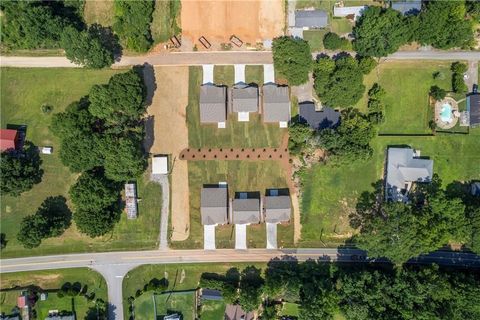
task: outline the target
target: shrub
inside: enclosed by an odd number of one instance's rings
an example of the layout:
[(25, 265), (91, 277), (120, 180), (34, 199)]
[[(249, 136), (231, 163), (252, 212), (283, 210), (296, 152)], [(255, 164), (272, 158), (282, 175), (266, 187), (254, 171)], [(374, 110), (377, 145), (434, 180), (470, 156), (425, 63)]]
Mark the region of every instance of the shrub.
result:
[(434, 99), (438, 101), (444, 99), (446, 95), (446, 91), (443, 89), (435, 85), (430, 88), (430, 94)]
[(326, 50), (336, 50), (341, 49), (345, 50), (348, 49), (350, 43), (347, 39), (343, 38), (342, 38), (335, 33), (331, 32), (328, 33), (324, 35), (323, 43)]
[(309, 43), (302, 39), (283, 36), (273, 40), (272, 46), (275, 69), (278, 73), (286, 78), (290, 85), (300, 85), (308, 81), (308, 75), (312, 66), (312, 58)]

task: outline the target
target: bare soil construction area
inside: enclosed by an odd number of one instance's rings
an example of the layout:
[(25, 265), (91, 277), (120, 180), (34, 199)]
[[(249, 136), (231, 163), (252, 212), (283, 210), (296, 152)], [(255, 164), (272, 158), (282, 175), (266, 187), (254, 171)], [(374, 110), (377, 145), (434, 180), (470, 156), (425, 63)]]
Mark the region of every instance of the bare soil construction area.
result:
[(186, 107), (188, 103), (188, 91), (189, 71), (188, 67), (154, 67), (155, 89), (151, 104), (148, 108), (148, 115), (154, 118), (150, 120), (150, 125), (153, 130), (153, 141), (147, 141), (147, 147), (151, 154), (168, 154), (172, 156), (171, 187), (171, 219), (172, 241), (181, 241), (187, 239), (189, 234), (189, 224), (190, 220), (189, 211), (189, 198), (188, 169), (186, 161), (178, 161), (178, 156), (183, 149), (188, 147), (188, 131), (186, 123)]
[(221, 0), (215, 1), (193, 0), (182, 1), (181, 15), (182, 27), (182, 37), (186, 38), (195, 43), (200, 47), (198, 39), (203, 36), (211, 43), (229, 43), (230, 36), (234, 35), (241, 39), (244, 43), (254, 44), (283, 34), (285, 18), (284, 0), (237, 0), (229, 1)]

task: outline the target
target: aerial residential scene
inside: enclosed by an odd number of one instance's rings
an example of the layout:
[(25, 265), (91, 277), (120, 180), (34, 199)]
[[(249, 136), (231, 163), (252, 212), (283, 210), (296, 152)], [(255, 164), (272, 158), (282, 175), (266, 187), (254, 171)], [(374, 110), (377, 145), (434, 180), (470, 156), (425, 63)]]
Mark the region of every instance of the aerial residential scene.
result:
[(480, 30), (480, 0), (1, 0), (0, 13), (0, 320), (273, 320), (480, 319)]

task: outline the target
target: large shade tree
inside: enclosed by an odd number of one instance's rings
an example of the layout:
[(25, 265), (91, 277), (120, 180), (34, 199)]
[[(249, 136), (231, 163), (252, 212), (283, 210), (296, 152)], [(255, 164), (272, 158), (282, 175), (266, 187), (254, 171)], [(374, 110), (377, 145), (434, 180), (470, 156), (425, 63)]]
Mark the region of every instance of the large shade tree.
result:
[(276, 71), (282, 76), (286, 78), (290, 85), (300, 85), (308, 81), (308, 77), (312, 67), (312, 58), (309, 43), (302, 39), (283, 36), (278, 38), (274, 39), (272, 46), (274, 66)]

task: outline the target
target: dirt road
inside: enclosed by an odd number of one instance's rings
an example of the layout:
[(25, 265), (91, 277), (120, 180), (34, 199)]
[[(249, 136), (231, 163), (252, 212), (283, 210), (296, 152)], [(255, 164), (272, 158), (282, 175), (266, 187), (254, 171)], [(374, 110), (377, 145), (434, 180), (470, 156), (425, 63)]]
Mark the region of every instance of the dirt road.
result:
[(188, 78), (189, 76), (188, 67), (156, 67), (154, 70), (156, 91), (153, 96), (152, 103), (148, 110), (148, 115), (153, 117), (153, 124), (151, 124), (154, 133), (153, 141), (148, 142), (151, 154), (167, 154), (171, 155), (173, 165), (171, 173), (171, 217), (172, 241), (181, 241), (188, 238), (190, 221), (189, 207), (188, 167), (186, 161), (175, 161), (182, 150), (188, 147), (188, 131), (186, 123), (186, 107), (188, 103)]

